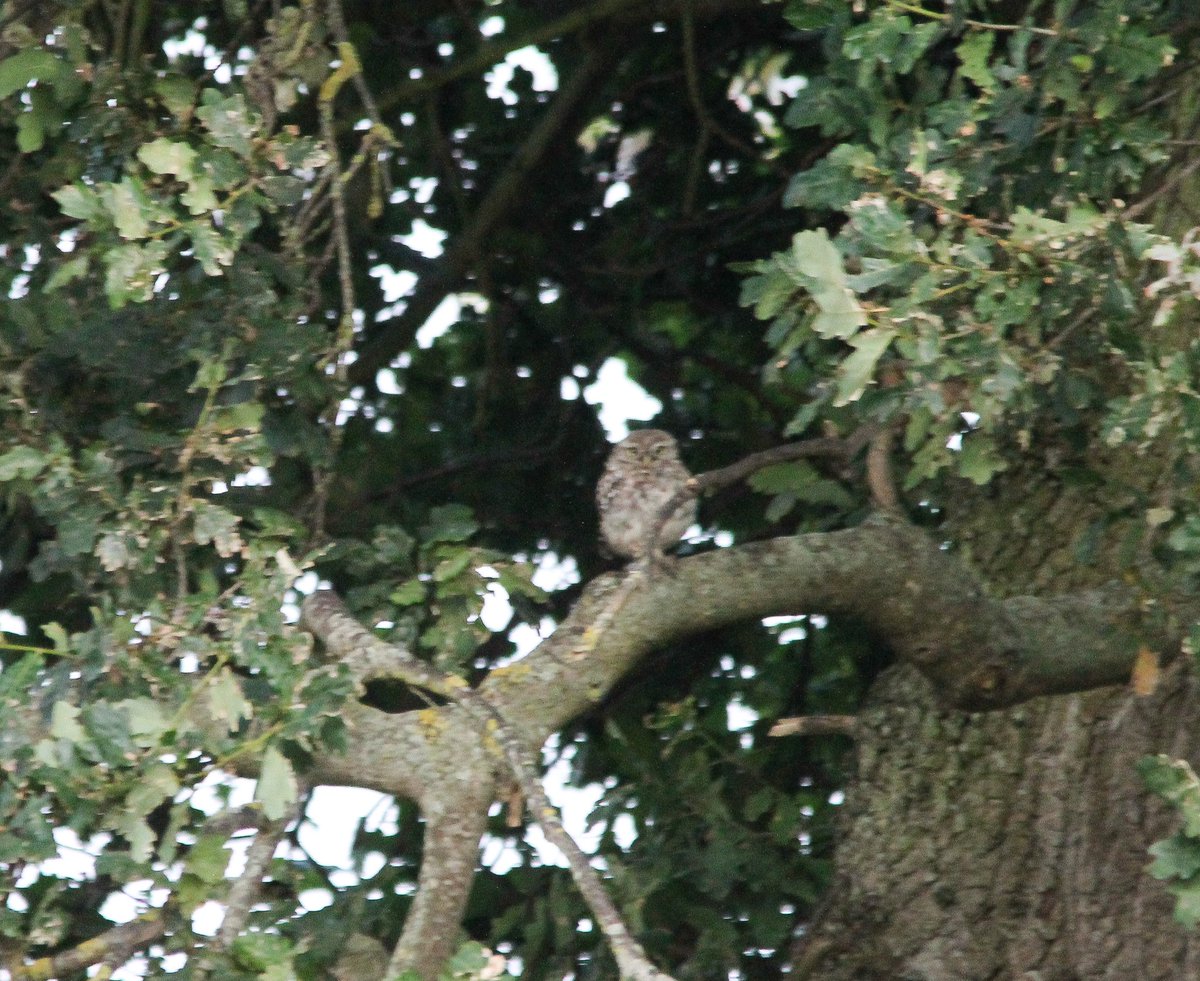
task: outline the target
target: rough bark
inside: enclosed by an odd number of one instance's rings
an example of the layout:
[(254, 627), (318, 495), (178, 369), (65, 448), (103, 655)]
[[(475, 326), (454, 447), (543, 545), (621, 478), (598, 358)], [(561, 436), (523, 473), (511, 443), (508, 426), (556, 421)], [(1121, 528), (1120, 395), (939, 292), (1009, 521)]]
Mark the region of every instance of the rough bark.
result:
[(929, 683), (909, 668), (896, 669), (881, 680), (859, 722), (857, 781), (849, 788), (830, 904), (797, 953), (798, 976), (839, 981), (977, 981), (1103, 981), (1134, 978), (1147, 981), (1200, 977), (1200, 941), (1172, 921), (1172, 897), (1145, 872), (1148, 845), (1170, 832), (1173, 815), (1143, 787), (1134, 765), (1142, 755), (1160, 752), (1195, 758), (1200, 727), (1200, 686), (1188, 664), (1166, 672), (1155, 692), (1142, 698), (1123, 687), (1038, 700), (1004, 712), (968, 713), (938, 709)]
[[(1103, 981), (1132, 978), (1147, 981), (1200, 977), (1200, 941), (1172, 920), (1173, 897), (1146, 872), (1149, 845), (1174, 830), (1175, 815), (1145, 788), (1134, 766), (1142, 756), (1159, 753), (1195, 760), (1200, 746), (1200, 687), (1189, 658), (1168, 666), (1151, 694), (1139, 697), (1126, 685), (1031, 700), (1001, 711), (974, 713), (947, 709), (934, 684), (905, 665), (882, 676), (856, 723), (857, 774), (847, 793), (828, 904), (794, 952), (795, 977), (840, 981)], [(1067, 591), (1084, 598), (1095, 585), (1142, 567), (1150, 543), (1140, 511), (1130, 511), (1120, 489), (1135, 486), (1139, 460), (1119, 460), (1128, 478), (1098, 501), (1096, 488), (1059, 482), (1050, 466), (1006, 474), (986, 489), (963, 488), (947, 506), (945, 533), (998, 595), (1033, 595), (1058, 604), (1059, 621), (1041, 634), (1072, 664), (1097, 663), (1096, 643), (1108, 638), (1080, 629), (1089, 615), (1072, 613)], [(1143, 634), (1140, 641), (1168, 661), (1180, 649), (1176, 638)], [(1041, 619), (1039, 605), (1014, 597), (1005, 606), (1026, 622)], [(1141, 581), (1136, 587), (1150, 608), (1169, 609), (1176, 604)]]

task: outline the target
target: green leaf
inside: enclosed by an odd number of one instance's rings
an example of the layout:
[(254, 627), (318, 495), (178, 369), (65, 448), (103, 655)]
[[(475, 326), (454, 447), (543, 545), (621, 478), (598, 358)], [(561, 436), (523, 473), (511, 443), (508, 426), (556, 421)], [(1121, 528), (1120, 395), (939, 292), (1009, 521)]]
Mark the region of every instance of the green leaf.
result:
[(1148, 789), (1155, 794), (1170, 799), (1182, 789), (1191, 786), (1200, 786), (1190, 766), (1185, 761), (1175, 760), (1163, 754), (1145, 757), (1138, 761), (1137, 768)]
[(185, 122), (192, 115), (196, 94), (196, 87), (193, 81), (177, 75), (170, 75), (154, 80), (154, 91), (170, 113), (178, 119)]
[(64, 554), (72, 556), (93, 553), (93, 544), (99, 532), (97, 520), (93, 513), (81, 509), (70, 513), (60, 521), (57, 531), (58, 543)]
[(302, 536), (305, 531), (303, 524), (292, 515), (277, 509), (265, 507), (256, 507), (251, 510), (251, 515), (259, 530), (259, 534), (270, 537), (288, 538)]
[(292, 206), (303, 200), (305, 192), (305, 184), (299, 179), (291, 175), (272, 175), (262, 180), (260, 185), (264, 193), (276, 204), (286, 207)]
[(225, 847), (226, 841), (221, 835), (209, 834), (201, 837), (189, 850), (186, 863), (186, 871), (210, 886), (219, 884), (224, 880), (230, 857), (230, 851)]
[(911, 264), (894, 262), (888, 259), (865, 257), (860, 260), (862, 272), (847, 276), (848, 285), (857, 293), (861, 294), (896, 281), (904, 277), (910, 270)]
[(1191, 838), (1200, 838), (1200, 781), (1187, 761), (1174, 759), (1162, 754), (1140, 760), (1138, 766), (1139, 773), (1150, 790), (1170, 803), (1178, 810), (1184, 822), (1183, 832)]
[(188, 187), (180, 196), (180, 200), (192, 215), (207, 214), (217, 209), (219, 204), (212, 179), (206, 175), (194, 176), (189, 182)]
[[(35, 685), (43, 663), (43, 656), (41, 652), (30, 651), (24, 654), (15, 662), (10, 661), (0, 673), (0, 705), (13, 704), (28, 697), (27, 693), (31, 686)], [(4, 634), (0, 632), (0, 640)]]
[[(743, 281), (739, 298), (739, 306), (754, 306), (754, 316), (760, 320), (768, 320), (777, 316), (792, 299), (795, 293), (795, 285), (791, 277), (785, 275), (782, 270), (768, 263), (769, 267), (760, 275), (750, 277)], [(756, 268), (764, 268), (761, 264)]]
[(161, 804), (164, 799), (172, 798), (181, 789), (178, 780), (170, 767), (164, 764), (157, 764), (146, 769), (140, 776), (139, 780), (126, 796), (125, 805), (129, 812), (141, 816), (147, 815)]
[(243, 547), (243, 542), (237, 530), (241, 519), (236, 515), (221, 506), (204, 501), (196, 501), (195, 506), (193, 533), (197, 543), (203, 545), (212, 543), (218, 554), (224, 557), (230, 557), (238, 553)]
[(254, 401), (246, 401), (217, 408), (212, 414), (212, 426), (215, 431), (227, 434), (242, 432), (257, 432), (261, 429), (265, 408), (262, 403)]
[(791, 0), (784, 12), (784, 18), (797, 30), (817, 30), (826, 28), (834, 22), (836, 11), (835, 6), (843, 6), (843, 0), (837, 0), (832, 4), (827, 0)]
[(115, 824), (115, 828), (130, 844), (130, 856), (136, 863), (143, 863), (148, 862), (152, 855), (155, 835), (142, 816), (127, 811), (119, 817)]
[(227, 267), (232, 264), (236, 253), (235, 245), (218, 230), (203, 222), (188, 223), (187, 229), (193, 244), (196, 257), (206, 274), (212, 276), (222, 275), (224, 271), (222, 267)]
[(111, 218), (120, 236), (128, 241), (146, 238), (150, 233), (151, 226), (150, 219), (152, 209), (142, 184), (127, 177), (118, 184), (107, 184), (99, 192), (101, 201)]
[(958, 469), (960, 474), (978, 485), (987, 484), (995, 474), (1005, 469), (1007, 465), (1000, 455), (991, 437), (976, 431), (964, 437), (961, 451), (958, 455)]
[(776, 494), (769, 502), (764, 512), (766, 520), (773, 523), (779, 521), (797, 507), (798, 501), (795, 495), (788, 493)]
[(70, 651), (70, 639), (65, 629), (59, 623), (51, 621), (42, 626), (42, 632), (53, 642), (55, 651), (59, 653), (65, 653)]
[(799, 487), (815, 479), (818, 475), (812, 465), (802, 460), (798, 460), (769, 465), (757, 471), (746, 479), (749, 486), (760, 493), (775, 494), (794, 491)]
[(785, 207), (801, 206), (839, 211), (846, 209), (864, 190), (863, 173), (875, 164), (876, 158), (871, 152), (856, 144), (841, 144), (810, 168), (795, 175), (789, 184), (783, 202)]
[(228, 368), (224, 361), (218, 358), (206, 358), (200, 363), (194, 380), (188, 391), (212, 391), (220, 387), (228, 377)]
[(209, 690), (208, 709), (216, 720), (223, 721), (230, 733), (236, 732), (243, 720), (249, 720), (253, 715), (252, 705), (244, 696), (241, 686), (229, 668), (222, 668), (210, 683)]
[[(936, 39), (943, 28), (939, 22), (915, 24), (905, 15), (896, 16), (887, 9), (879, 9), (867, 22), (846, 31), (843, 50), (848, 58), (862, 61), (868, 66), (873, 63), (891, 65), (898, 74), (908, 73), (920, 57)], [(859, 74), (860, 84), (866, 85), (869, 75), (864, 71)]]
[(91, 266), (91, 256), (87, 253), (76, 256), (64, 262), (57, 267), (48, 279), (43, 289), (47, 293), (54, 291), (71, 282), (88, 276)]
[(793, 278), (796, 283), (809, 291), (818, 307), (818, 312), (812, 323), (813, 331), (822, 337), (848, 339), (867, 323), (865, 314), (848, 285), (841, 254), (829, 239), (824, 229), (799, 232), (793, 239), (791, 251), (781, 259), (782, 266)]
[(1148, 872), (1154, 877), (1160, 880), (1174, 878), (1188, 879), (1200, 872), (1200, 840), (1178, 833), (1169, 838), (1153, 843), (1148, 850), (1156, 858), (1148, 868)]
[(859, 399), (872, 379), (876, 364), (898, 333), (895, 329), (875, 328), (851, 338), (849, 342), (855, 349), (842, 363), (839, 370), (837, 392), (833, 406), (843, 406)]
[(270, 820), (280, 820), (288, 813), (291, 806), (298, 798), (298, 786), (292, 765), (276, 746), (272, 745), (267, 748), (263, 756), (260, 773), (255, 792), (255, 799), (261, 802), (264, 815)]
[(0, 456), (0, 483), (12, 481), (18, 479), (31, 479), (39, 475), (49, 462), (48, 455), (32, 447), (26, 446), (19, 446)]
[(785, 125), (794, 128), (818, 127), (824, 137), (846, 137), (855, 131), (857, 120), (851, 112), (854, 93), (847, 93), (845, 85), (840, 85), (838, 80), (817, 75), (809, 80), (809, 84), (802, 88), (790, 105), (784, 119)]
[(125, 534), (118, 532), (107, 532), (101, 536), (95, 547), (95, 553), (105, 571), (112, 572), (134, 564), (127, 543)]
[(120, 881), (127, 881), (140, 878), (145, 874), (145, 868), (139, 863), (134, 861), (128, 853), (121, 852), (105, 851), (96, 859), (96, 874), (102, 876), (109, 876)]
[(514, 564), (503, 564), (497, 566), (498, 575), (497, 583), (512, 596), (523, 596), (538, 602), (546, 601), (547, 597), (545, 591), (535, 584), (531, 578), (536, 571), (531, 565), (524, 563)]
[(955, 50), (961, 64), (959, 71), (961, 75), (972, 82), (988, 95), (993, 95), (997, 87), (997, 81), (989, 66), (996, 35), (993, 31), (981, 30), (968, 35)]
[(464, 541), (476, 533), (478, 525), (470, 508), (460, 504), (450, 504), (431, 508), (426, 525), (421, 530), (421, 537), (427, 541)]
[(427, 586), (418, 579), (414, 578), (406, 581), (390, 593), (390, 600), (400, 606), (408, 606), (424, 602), (427, 594)]
[(136, 737), (142, 737), (136, 740), (144, 749), (157, 745), (161, 737), (167, 730), (168, 722), (159, 703), (149, 698), (132, 698), (118, 704), (125, 711), (128, 721), (129, 732)]
[(446, 966), (446, 972), (452, 977), (456, 977), (470, 975), (482, 969), (487, 964), (488, 958), (483, 946), (475, 942), (468, 942), (459, 948), (450, 959)]
[(784, 495), (786, 499), (777, 498), (768, 506), (773, 518), (786, 514), (798, 501), (837, 507), (849, 507), (853, 505), (853, 498), (840, 484), (821, 475), (818, 470), (806, 461), (798, 460), (769, 466), (753, 474), (747, 481), (753, 489), (761, 493)]
[(137, 157), (154, 174), (171, 174), (185, 181), (190, 179), (193, 174), (196, 151), (184, 143), (163, 138), (159, 138), (140, 147), (137, 152)]
[(44, 147), (48, 121), (45, 115), (35, 108), (17, 117), (17, 148), (22, 153), (32, 153)]
[(144, 302), (151, 299), (158, 276), (164, 272), (167, 247), (162, 241), (151, 241), (144, 245), (136, 244), (123, 245), (110, 250), (103, 255), (106, 265), (105, 288), (112, 309), (120, 309), (130, 302)]
[(56, 56), (41, 48), (35, 48), (20, 52), (0, 62), (0, 99), (5, 99), (34, 81), (41, 80), (52, 82), (70, 74), (70, 68)]
[(1174, 919), (1188, 929), (1193, 929), (1200, 920), (1200, 878), (1196, 878), (1186, 881), (1173, 883), (1168, 887), (1170, 892), (1176, 897), (1176, 904), (1174, 912)]
[(761, 787), (749, 796), (743, 806), (743, 814), (746, 820), (752, 822), (756, 821), (769, 811), (775, 803), (776, 793), (771, 787)]
[(256, 932), (243, 934), (236, 939), (231, 946), (231, 952), (235, 960), (240, 966), (259, 972), (264, 972), (274, 966), (285, 964), (290, 960), (293, 948), (291, 942), (280, 934)]
[(794, 276), (797, 285), (808, 287), (812, 279), (821, 284), (836, 286), (844, 282), (844, 274), (841, 254), (831, 242), (825, 229), (801, 231), (792, 238), (791, 261), (784, 269), (801, 272), (801, 276)]
[(202, 103), (196, 110), (196, 115), (208, 130), (214, 143), (227, 148), (242, 157), (249, 157), (252, 151), (252, 141), (256, 127), (244, 100), (240, 94), (225, 98), (215, 89), (205, 89), (201, 99)]
[(434, 581), (442, 583), (455, 579), (469, 566), (474, 556), (472, 551), (467, 548), (439, 562), (435, 568), (433, 574)]
[(54, 702), (51, 713), (50, 735), (57, 739), (62, 739), (75, 745), (83, 743), (87, 737), (86, 732), (78, 720), (81, 714), (80, 709), (62, 700)]
[(105, 208), (99, 196), (95, 191), (83, 184), (74, 184), (55, 190), (51, 195), (57, 202), (65, 215), (86, 221), (93, 221), (105, 213)]

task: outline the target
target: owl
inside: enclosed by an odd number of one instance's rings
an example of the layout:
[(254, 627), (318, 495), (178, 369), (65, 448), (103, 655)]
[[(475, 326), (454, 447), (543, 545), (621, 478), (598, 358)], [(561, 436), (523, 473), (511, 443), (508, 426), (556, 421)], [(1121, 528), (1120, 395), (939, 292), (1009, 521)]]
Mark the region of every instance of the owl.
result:
[[(673, 495), (683, 488), (692, 475), (680, 460), (676, 440), (666, 431), (650, 429), (633, 432), (612, 449), (597, 487), (597, 501), (602, 539), (611, 551), (622, 558), (637, 560), (648, 554), (652, 535), (662, 509)], [(690, 498), (682, 503), (664, 525), (658, 537), (660, 546), (671, 546), (696, 518), (696, 501)]]

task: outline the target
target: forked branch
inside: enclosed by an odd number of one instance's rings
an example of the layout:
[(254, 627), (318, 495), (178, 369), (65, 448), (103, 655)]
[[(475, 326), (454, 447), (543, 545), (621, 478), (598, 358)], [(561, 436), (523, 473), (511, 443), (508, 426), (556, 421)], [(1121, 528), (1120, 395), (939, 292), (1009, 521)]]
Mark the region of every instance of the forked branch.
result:
[[(568, 834), (542, 786), (532, 754), (496, 706), (484, 694), (468, 686), (464, 679), (440, 671), (400, 647), (379, 641), (356, 622), (339, 598), (330, 591), (320, 591), (306, 598), (302, 608), (304, 624), (338, 657), (368, 651), (377, 664), (390, 660), (390, 676), (449, 699), (461, 707), (487, 739), (495, 741), (530, 808), (530, 812), (547, 837), (566, 857), (572, 878), (601, 926), (617, 961), (623, 981), (671, 981), (669, 976), (655, 968), (628, 928), (597, 873), (582, 850)], [(398, 948), (390, 967), (394, 972), (406, 968), (407, 952)], [(475, 866), (472, 855), (469, 871)]]

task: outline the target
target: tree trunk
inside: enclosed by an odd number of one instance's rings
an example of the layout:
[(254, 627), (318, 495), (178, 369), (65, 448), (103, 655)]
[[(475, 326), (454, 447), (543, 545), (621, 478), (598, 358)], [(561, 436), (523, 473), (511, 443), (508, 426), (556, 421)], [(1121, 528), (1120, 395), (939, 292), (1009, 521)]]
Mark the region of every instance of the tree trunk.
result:
[(971, 714), (938, 710), (926, 681), (909, 668), (894, 669), (880, 679), (860, 720), (857, 778), (848, 795), (835, 881), (827, 907), (796, 955), (797, 976), (850, 981), (910, 979), (914, 981), (1103, 981), (1153, 981), (1200, 977), (1200, 944), (1172, 920), (1172, 896), (1146, 873), (1148, 845), (1169, 833), (1174, 817), (1143, 785), (1134, 765), (1146, 753), (1193, 757), (1200, 725), (1200, 688), (1189, 663), (1166, 671), (1154, 693), (1142, 698), (1123, 688), (1034, 700), (1010, 711)]
[[(1149, 845), (1171, 833), (1178, 818), (1142, 782), (1135, 764), (1148, 753), (1195, 759), (1200, 731), (1200, 687), (1193, 664), (1176, 649), (1156, 651), (1169, 665), (1150, 694), (1141, 697), (1125, 686), (1032, 700), (1003, 711), (971, 713), (941, 709), (931, 685), (911, 667), (894, 668), (878, 679), (858, 726), (856, 778), (848, 793), (828, 905), (796, 952), (797, 975), (831, 981), (976, 981), (1153, 981), (1200, 977), (1200, 943), (1172, 919), (1173, 895), (1147, 872)], [(1002, 474), (986, 489), (961, 486), (949, 497), (942, 531), (998, 595), (1049, 595), (1127, 579), (1130, 569), (1148, 570), (1149, 538), (1142, 508), (1129, 508), (1129, 490), (1149, 480), (1143, 459), (1097, 456), (1088, 466), (1113, 478), (1106, 484), (1061, 481), (1050, 458)]]

